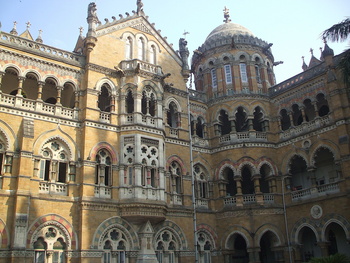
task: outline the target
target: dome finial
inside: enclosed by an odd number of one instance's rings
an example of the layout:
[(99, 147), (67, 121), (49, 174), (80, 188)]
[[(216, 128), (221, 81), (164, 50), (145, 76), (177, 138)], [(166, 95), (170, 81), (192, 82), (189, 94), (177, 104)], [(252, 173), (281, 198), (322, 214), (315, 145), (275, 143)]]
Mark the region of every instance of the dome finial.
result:
[(229, 11), (229, 10), (225, 5), (223, 12), (224, 10), (224, 16), (225, 20), (224, 18), (223, 22), (227, 23), (231, 22)]

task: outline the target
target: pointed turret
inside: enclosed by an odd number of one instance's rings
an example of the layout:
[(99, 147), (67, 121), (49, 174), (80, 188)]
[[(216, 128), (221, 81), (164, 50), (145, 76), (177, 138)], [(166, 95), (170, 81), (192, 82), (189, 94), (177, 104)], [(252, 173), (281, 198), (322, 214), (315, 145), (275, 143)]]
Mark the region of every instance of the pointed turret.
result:
[(81, 54), (83, 53), (84, 43), (85, 37), (83, 35), (83, 27), (80, 27), (79, 29), (80, 33), (78, 38), (73, 52)]
[(334, 56), (334, 52), (333, 49), (331, 49), (328, 45), (326, 40), (324, 38), (324, 45), (325, 43), (324, 48), (322, 53), (322, 57), (324, 58), (328, 56)]
[(315, 57), (313, 53), (313, 49), (311, 48), (310, 47), (311, 58), (309, 64), (309, 66), (307, 67), (311, 68), (315, 66), (320, 64), (321, 62), (320, 60)]
[(16, 27), (17, 23), (15, 20), (13, 23), (14, 24), (12, 30), (11, 29), (10, 34), (15, 35), (17, 36), (18, 34)]
[(304, 57), (305, 56), (302, 56), (303, 64), (302, 62), (302, 67), (303, 71), (305, 71), (309, 68), (308, 67), (305, 62)]
[(44, 31), (40, 30), (39, 29), (39, 34), (36, 40), (34, 41), (41, 43), (43, 43), (42, 36), (42, 32)]

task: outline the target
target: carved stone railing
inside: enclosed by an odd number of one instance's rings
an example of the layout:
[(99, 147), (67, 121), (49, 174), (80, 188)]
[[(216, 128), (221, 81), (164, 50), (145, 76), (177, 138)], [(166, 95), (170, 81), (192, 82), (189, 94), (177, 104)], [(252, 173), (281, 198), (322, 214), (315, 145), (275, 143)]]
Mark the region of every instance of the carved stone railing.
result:
[(112, 114), (104, 112), (100, 112), (100, 122), (109, 123), (110, 123), (110, 115)]
[(51, 194), (60, 195), (67, 195), (67, 184), (63, 183), (51, 182), (39, 182), (39, 193)]
[(177, 128), (173, 128), (169, 127), (169, 133), (170, 137), (178, 138), (179, 134), (179, 130)]
[(26, 98), (0, 93), (0, 105), (4, 105), (17, 108), (24, 110), (40, 113), (43, 113), (71, 119), (77, 119), (78, 117), (77, 110), (69, 108), (63, 107), (60, 105), (56, 105), (45, 103), (41, 101), (35, 100), (31, 100)]
[(132, 59), (134, 60), (127, 60), (121, 61), (120, 65), (122, 70), (125, 72), (129, 71), (133, 71), (138, 70), (143, 71), (149, 73), (151, 73), (155, 75), (159, 75), (159, 76), (163, 75), (161, 67), (153, 64), (142, 61), (137, 59)]
[(111, 187), (105, 186), (95, 186), (94, 191), (94, 193), (95, 197), (102, 198), (111, 198)]
[(196, 206), (202, 208), (208, 208), (209, 204), (209, 201), (204, 199), (197, 199), (196, 202)]
[(275, 202), (275, 195), (273, 194), (264, 193), (263, 196), (263, 200), (264, 204), (269, 203), (270, 203), (270, 204)]
[(200, 147), (204, 147), (209, 146), (209, 143), (207, 139), (199, 138), (201, 137), (194, 135), (196, 136), (192, 136), (192, 141), (193, 145), (200, 146)]
[(243, 204), (247, 204), (256, 203), (256, 195), (254, 194), (246, 194), (244, 195), (243, 196)]
[(29, 51), (29, 52), (38, 54), (42, 56), (46, 56), (55, 59), (63, 60), (69, 63), (80, 66), (85, 62), (85, 57), (74, 53), (59, 49), (31, 40), (0, 31), (0, 43), (8, 46), (15, 47)]
[(339, 184), (339, 182), (333, 182), (335, 183), (325, 184), (323, 185), (310, 188), (298, 190), (296, 191), (292, 191), (291, 194), (292, 201), (306, 200), (307, 199), (314, 198), (326, 195), (327, 194), (336, 193), (340, 191)]
[(224, 135), (219, 138), (219, 143), (223, 144), (227, 143), (238, 142), (246, 141), (247, 142), (256, 142), (267, 141), (267, 133), (265, 132), (247, 131), (249, 132), (242, 132), (232, 133)]
[(206, 102), (207, 100), (207, 96), (204, 92), (200, 92), (196, 90), (190, 89), (188, 89), (189, 95), (191, 99), (198, 100)]
[(155, 126), (156, 122), (155, 118), (153, 116), (143, 115), (142, 116), (142, 120), (141, 118), (142, 123), (148, 126)]
[(224, 205), (227, 206), (231, 206), (236, 205), (236, 201), (237, 203), (236, 197), (225, 197), (224, 200)]
[(183, 200), (182, 195), (178, 194), (173, 194), (172, 196), (173, 204), (177, 205), (181, 205), (183, 204)]
[(330, 124), (331, 123), (331, 119), (330, 115), (326, 115), (326, 116), (316, 118), (313, 120), (309, 122), (305, 122), (301, 124), (298, 126), (292, 127), (287, 130), (283, 131), (280, 135), (280, 139), (283, 140), (300, 135), (305, 133), (309, 133), (309, 132), (323, 127)]

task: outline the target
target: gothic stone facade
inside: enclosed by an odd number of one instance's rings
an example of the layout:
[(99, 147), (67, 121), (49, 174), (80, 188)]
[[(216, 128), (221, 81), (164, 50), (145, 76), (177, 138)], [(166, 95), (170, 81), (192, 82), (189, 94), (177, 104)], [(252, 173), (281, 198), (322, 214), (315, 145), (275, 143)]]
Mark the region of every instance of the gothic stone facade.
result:
[[(349, 254), (350, 229), (349, 194), (349, 98), (338, 66), (343, 54), (335, 56), (326, 44), (320, 61), (312, 56), (312, 63), (301, 73), (279, 84), (275, 83), (273, 69), (275, 62), (269, 45), (251, 34), (249, 30), (228, 21), (212, 31), (203, 45), (193, 53), (191, 67), (187, 61), (189, 54), (185, 40), (181, 39), (178, 53), (159, 33), (144, 14), (140, 0), (137, 11), (102, 25), (97, 18), (95, 5), (91, 3), (88, 8), (88, 34), (79, 36), (74, 52), (69, 52), (45, 45), (40, 38), (34, 41), (28, 30), (18, 37), (15, 27), (10, 33), (0, 32), (0, 201), (0, 262), (167, 262), (172, 263), (197, 262), (303, 262), (314, 256), (324, 256), (338, 252)], [(188, 89), (186, 85), (191, 72), (196, 89)]]

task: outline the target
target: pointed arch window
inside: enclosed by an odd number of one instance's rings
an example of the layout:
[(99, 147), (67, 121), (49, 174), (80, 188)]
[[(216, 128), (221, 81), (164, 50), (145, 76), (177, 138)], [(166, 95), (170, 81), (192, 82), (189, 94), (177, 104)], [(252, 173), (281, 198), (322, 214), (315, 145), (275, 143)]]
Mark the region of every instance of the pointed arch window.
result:
[(153, 44), (150, 48), (149, 53), (150, 51), (149, 56), (149, 62), (152, 64), (156, 64), (156, 49), (154, 45)]
[[(0, 142), (0, 176), (6, 173), (8, 173), (8, 174), (12, 172), (12, 168), (13, 156), (6, 153), (5, 144), (1, 139)], [(2, 186), (2, 184), (0, 184), (0, 189)]]
[(169, 169), (169, 170), (171, 178), (171, 188), (173, 192), (173, 193), (180, 194), (182, 193), (182, 172), (181, 167), (178, 162), (174, 161), (170, 164)]
[(170, 101), (169, 108), (167, 114), (167, 122), (170, 127), (175, 128), (179, 127), (180, 121), (180, 113), (178, 111), (177, 105), (172, 101), (171, 103)]
[[(101, 243), (103, 251), (103, 263), (112, 263), (116, 262), (121, 263), (126, 263), (127, 261), (126, 253), (129, 249), (129, 244), (126, 233), (120, 229), (116, 227), (109, 229), (104, 233), (102, 234), (102, 238)], [(112, 258), (112, 254), (114, 258), (114, 254), (115, 255), (117, 261), (113, 261), (116, 260)]]
[(178, 257), (176, 252), (179, 251), (179, 243), (176, 238), (171, 231), (167, 230), (163, 230), (157, 235), (156, 240), (156, 245), (155, 249), (156, 255), (157, 258), (159, 263), (163, 263), (167, 262), (169, 263), (173, 263), (177, 262), (178, 258), (176, 257)]
[(101, 91), (98, 98), (98, 106), (101, 111), (106, 112), (110, 112), (111, 110), (111, 96), (110, 92), (111, 90), (108, 84), (105, 84), (101, 87)]
[(65, 146), (58, 140), (55, 140), (45, 143), (41, 150), (41, 154), (42, 158), (40, 161), (40, 168), (39, 177), (41, 180), (55, 182), (66, 183), (68, 180), (68, 167), (69, 169), (68, 160), (68, 152)]
[(196, 194), (197, 198), (201, 199), (205, 199), (209, 198), (209, 193), (207, 176), (202, 166), (197, 164), (197, 165), (194, 166), (194, 171), (196, 182)]
[(33, 245), (34, 251), (34, 263), (43, 263), (47, 262), (47, 257), (48, 251), (51, 255), (51, 259), (53, 263), (66, 263), (66, 258), (67, 242), (65, 237), (62, 232), (57, 226), (49, 225), (38, 231), (40, 232), (35, 234), (39, 237), (37, 237)]
[(213, 246), (210, 237), (204, 232), (199, 232), (198, 235), (198, 248), (200, 252), (200, 262), (205, 263), (211, 263), (211, 251)]
[(261, 80), (260, 68), (259, 65), (255, 65), (255, 71), (257, 83), (261, 84), (259, 83), (263, 82)]
[(133, 42), (131, 38), (132, 37), (128, 37), (126, 40), (126, 49), (125, 53), (126, 51), (125, 55), (127, 56), (125, 56), (127, 60), (131, 60), (133, 56), (132, 54), (133, 48)]
[(133, 113), (134, 111), (134, 100), (133, 95), (131, 90), (128, 90), (127, 93), (125, 100), (126, 113)]
[(218, 121), (219, 119), (219, 127), (221, 134), (222, 135), (229, 134), (231, 131), (231, 125), (229, 120), (228, 113), (224, 110), (220, 110), (219, 116)]
[(112, 184), (112, 175), (111, 177), (112, 171), (112, 164), (111, 157), (108, 151), (104, 149), (102, 149), (97, 153), (96, 158), (96, 163), (95, 184), (98, 185), (107, 186), (111, 186)]
[(145, 40), (143, 38), (139, 38), (138, 41), (138, 59), (143, 61), (145, 57)]

